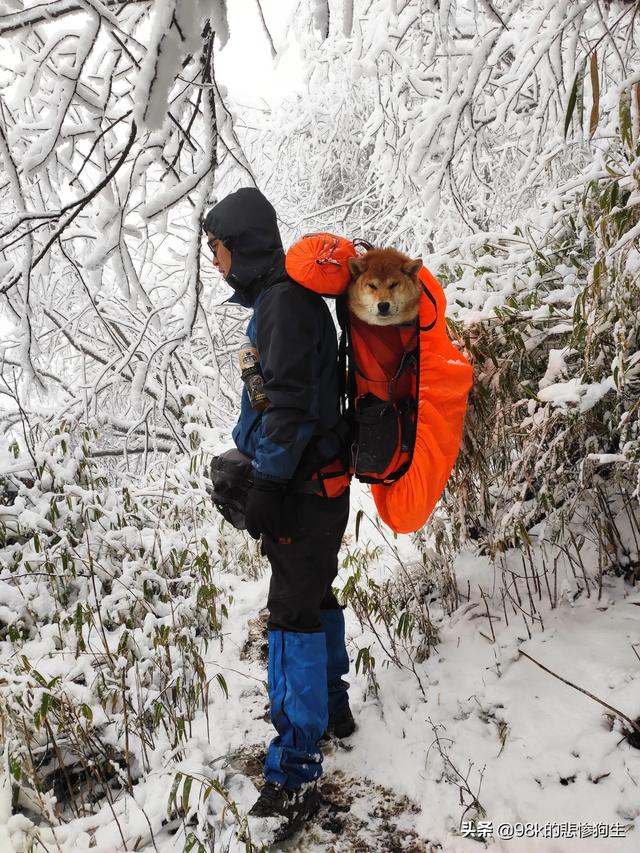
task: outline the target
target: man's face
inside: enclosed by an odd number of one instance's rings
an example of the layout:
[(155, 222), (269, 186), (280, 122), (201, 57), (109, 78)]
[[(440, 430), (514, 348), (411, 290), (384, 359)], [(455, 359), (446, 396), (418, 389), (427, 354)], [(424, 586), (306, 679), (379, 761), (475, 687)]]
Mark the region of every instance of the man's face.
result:
[(213, 254), (213, 262), (214, 266), (222, 275), (226, 279), (230, 271), (232, 260), (231, 253), (224, 245), (213, 233), (206, 231), (208, 245)]

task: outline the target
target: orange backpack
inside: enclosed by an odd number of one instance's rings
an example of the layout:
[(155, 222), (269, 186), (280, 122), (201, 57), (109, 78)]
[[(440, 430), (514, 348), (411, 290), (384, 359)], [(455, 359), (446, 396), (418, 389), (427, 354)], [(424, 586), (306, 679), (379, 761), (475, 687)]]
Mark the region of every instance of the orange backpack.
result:
[(424, 266), (418, 274), (423, 288), (417, 323), (411, 326), (374, 326), (366, 324), (347, 311), (345, 294), (351, 277), (347, 261), (358, 254), (356, 247), (370, 249), (370, 244), (323, 233), (306, 236), (292, 247), (286, 255), (286, 270), (293, 280), (324, 296), (338, 297), (337, 312), (342, 331), (340, 347), (342, 364), (348, 366), (345, 415), (350, 424), (350, 471), (357, 479), (371, 484), (375, 504), (382, 520), (397, 533), (410, 533), (422, 527), (431, 513), (447, 482), (459, 451), (467, 399), (472, 383), (472, 367), (448, 338), (445, 320), (446, 300), (441, 286)]

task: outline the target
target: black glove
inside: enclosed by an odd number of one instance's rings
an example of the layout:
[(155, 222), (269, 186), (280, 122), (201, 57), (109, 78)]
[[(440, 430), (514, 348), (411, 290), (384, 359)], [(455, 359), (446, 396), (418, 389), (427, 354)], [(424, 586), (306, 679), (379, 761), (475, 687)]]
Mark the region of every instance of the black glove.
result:
[(287, 538), (287, 532), (294, 527), (293, 520), (287, 516), (294, 509), (289, 500), (288, 490), (289, 484), (261, 478), (254, 475), (254, 481), (248, 493), (245, 514), (247, 531), (253, 538), (258, 539), (262, 533), (277, 541), (282, 538)]

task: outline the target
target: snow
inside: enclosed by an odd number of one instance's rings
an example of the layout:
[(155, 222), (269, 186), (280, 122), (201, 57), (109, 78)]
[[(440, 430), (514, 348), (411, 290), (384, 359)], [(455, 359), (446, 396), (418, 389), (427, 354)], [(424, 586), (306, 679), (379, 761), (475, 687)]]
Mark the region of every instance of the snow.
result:
[(596, 461), (600, 464), (609, 464), (619, 462), (625, 462), (627, 461), (626, 457), (622, 454), (588, 454), (587, 459)]
[[(619, 852), (640, 847), (640, 756), (599, 703), (538, 667), (521, 652), (635, 720), (639, 715), (637, 531), (624, 526), (637, 508), (637, 274), (640, 269), (637, 160), (619, 135), (621, 94), (633, 91), (637, 54), (631, 4), (517, 3), (261, 1), (277, 55), (275, 69), (255, 0), (157, 0), (152, 5), (88, 0), (58, 20), (4, 33), (6, 24), (38, 15), (41, 4), (8, 1), (0, 25), (0, 157), (8, 182), (0, 191), (0, 415), (5, 443), (0, 449), (0, 481), (18, 492), (0, 493), (0, 631), (2, 727), (0, 778), (0, 851), (182, 851), (196, 834), (207, 850), (247, 850), (237, 833), (257, 793), (258, 773), (237, 764), (242, 749), (257, 761), (272, 733), (254, 620), (267, 598), (269, 571), (253, 540), (220, 524), (207, 495), (204, 475), (212, 454), (227, 446), (238, 406), (237, 345), (247, 314), (221, 301), (228, 295), (201, 252), (201, 215), (230, 189), (255, 181), (276, 204), (286, 240), (319, 227), (399, 246), (447, 278), (448, 316), (476, 346), (476, 376), (499, 423), (504, 402), (523, 413), (509, 428), (508, 464), (531, 475), (509, 485), (492, 469), (472, 485), (456, 479), (460, 524), (469, 526), (468, 490), (481, 488), (491, 524), (484, 549), (452, 550), (447, 538), (458, 517), (438, 517), (431, 538), (394, 537), (378, 528), (368, 489), (355, 484), (338, 585), (362, 569), (362, 584), (395, 582), (387, 601), (427, 613), (440, 639), (430, 647), (416, 629), (406, 638), (346, 611), (352, 703), (359, 727), (347, 747), (328, 744), (324, 777), (359, 793), (340, 813), (344, 834), (315, 824), (288, 848), (311, 853), (415, 848), (388, 827), (417, 830), (429, 852), (464, 853), (481, 849), (461, 832), (463, 820), (617, 825), (625, 838), (491, 839), (486, 848), (507, 853)], [(548, 519), (531, 528), (542, 507), (562, 501), (566, 482), (592, 474), (605, 503), (582, 525), (586, 492), (578, 490), (571, 518), (580, 560)], [(80, 783), (81, 808), (48, 774), (56, 766), (47, 717), (69, 764), (84, 757), (92, 770), (113, 772), (109, 798)], [(585, 126), (594, 94), (588, 75), (565, 139), (564, 124), (572, 80), (593, 56), (601, 83), (599, 125), (591, 140)], [(602, 537), (613, 507), (607, 485), (620, 481), (628, 503), (616, 507), (620, 543)], [(204, 18), (215, 30), (214, 87), (202, 78)], [(513, 547), (508, 538), (519, 523), (526, 524), (530, 549)], [(354, 670), (363, 649), (376, 659), (374, 673)], [(40, 779), (28, 778), (29, 744)], [(634, 145), (638, 119), (635, 100), (631, 112)], [(515, 397), (501, 387), (514, 374)]]
[(226, 18), (226, 0), (215, 0), (211, 3), (195, 0), (158, 0), (153, 7), (153, 16), (149, 38), (149, 46), (136, 81), (135, 104), (135, 115), (138, 126), (152, 130), (160, 129), (166, 121), (169, 93), (184, 59), (189, 55), (197, 52), (201, 44), (202, 27), (205, 16), (211, 20), (213, 30), (216, 34), (222, 48), (228, 39), (228, 30)]
[[(546, 375), (542, 381), (538, 396), (541, 401), (551, 403), (556, 406), (565, 407), (571, 404), (576, 404), (580, 412), (587, 412), (607, 394), (616, 389), (612, 376), (600, 382), (593, 382), (589, 384), (582, 383), (576, 378), (563, 382), (553, 382), (549, 379), (550, 384), (542, 384), (547, 379)], [(561, 370), (563, 362), (558, 357), (556, 363), (549, 368), (551, 375), (555, 376)]]
[(546, 372), (539, 382), (539, 388), (543, 389), (552, 385), (557, 377), (563, 375), (566, 370), (565, 358), (569, 351), (567, 347), (561, 350), (551, 349), (549, 354), (548, 367)]
[(10, 818), (12, 809), (11, 805), (12, 793), (11, 779), (9, 765), (9, 748), (8, 741), (5, 741), (2, 759), (2, 765), (0, 769), (0, 849), (5, 853), (15, 853), (15, 848), (12, 843), (10, 836), (7, 830), (7, 823)]
[[(350, 751), (335, 750), (325, 762), (327, 777), (338, 772), (371, 781), (370, 799), (356, 802), (351, 818), (365, 820), (376, 804), (375, 784), (387, 786), (415, 802), (421, 810), (412, 820), (419, 835), (453, 853), (477, 850), (477, 844), (459, 834), (462, 814), (454, 767), (467, 778), (492, 823), (600, 823), (625, 827), (625, 842), (610, 839), (493, 841), (489, 848), (498, 851), (573, 853), (574, 849), (618, 852), (622, 843), (632, 848), (638, 834), (640, 753), (621, 742), (618, 724), (611, 728), (598, 704), (547, 674), (519, 654), (521, 649), (550, 669), (633, 716), (638, 714), (638, 668), (631, 644), (635, 641), (640, 592), (611, 576), (604, 579), (602, 596), (575, 595), (575, 582), (565, 566), (558, 580), (563, 593), (555, 610), (544, 600), (538, 604), (545, 628), (534, 627), (530, 639), (518, 614), (505, 624), (499, 599), (488, 597), (496, 639), (493, 643), (480, 597), (474, 594), (450, 615), (436, 616), (440, 640), (434, 654), (416, 669), (426, 693), (422, 695), (411, 670), (379, 666), (376, 672), (380, 692), (372, 694), (365, 675), (352, 670), (357, 651), (376, 640), (347, 609), (347, 634), (351, 661), (351, 703), (359, 728), (350, 740)], [(272, 734), (265, 716), (264, 668), (258, 661), (238, 658), (247, 638), (247, 621), (255, 616), (267, 597), (268, 572), (252, 578), (239, 569), (222, 580), (233, 600), (224, 629), (224, 646), (211, 645), (205, 659), (209, 678), (223, 671), (230, 697), (213, 688), (209, 701), (209, 717), (214, 725), (208, 737), (203, 714), (197, 716), (182, 759), (167, 766), (168, 752), (136, 786), (134, 796), (119, 798), (114, 814), (130, 844), (140, 836), (139, 850), (152, 850), (149, 824), (161, 853), (175, 848), (176, 840), (160, 829), (176, 771), (203, 780), (214, 778), (228, 787), (242, 814), (256, 798), (255, 787), (220, 759), (248, 746), (259, 750)], [(382, 554), (366, 571), (380, 582), (398, 570), (398, 552), (406, 562), (418, 556), (408, 537), (400, 537), (395, 554), (367, 521), (361, 523), (359, 543), (355, 543), (355, 511), (360, 507), (373, 516), (371, 501), (364, 489), (356, 488), (343, 557), (360, 547), (381, 544)], [(92, 849), (106, 853), (120, 842), (113, 812), (106, 806), (94, 816), (72, 820), (54, 833), (62, 851)], [(491, 589), (495, 569), (488, 559), (464, 552), (453, 566), (461, 589), (469, 578), (473, 588)], [(222, 818), (221, 801), (213, 793), (204, 813), (216, 821), (218, 839), (232, 851), (244, 849), (234, 837), (234, 819)], [(64, 664), (46, 668), (46, 643), (24, 647), (28, 656), (38, 655), (47, 678), (64, 670)], [(23, 818), (14, 815), (6, 824), (6, 832), (18, 851), (26, 826)], [(327, 848), (305, 833), (296, 849), (316, 853)], [(193, 782), (188, 813), (198, 815), (198, 783)], [(342, 568), (338, 585), (345, 582), (351, 570)], [(53, 843), (53, 833), (44, 830), (43, 841)], [(148, 637), (157, 620), (149, 615)], [(539, 554), (536, 571), (545, 570)]]

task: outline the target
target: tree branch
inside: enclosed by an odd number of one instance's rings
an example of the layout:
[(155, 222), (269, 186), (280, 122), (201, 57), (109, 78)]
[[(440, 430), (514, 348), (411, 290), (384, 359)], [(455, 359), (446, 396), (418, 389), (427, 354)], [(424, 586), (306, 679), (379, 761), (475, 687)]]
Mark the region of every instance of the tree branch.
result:
[(587, 696), (609, 710), (618, 718), (626, 722), (632, 729), (640, 734), (640, 725), (618, 709), (605, 702), (587, 690), (575, 684), (554, 672), (520, 649), (518, 653), (531, 661), (543, 670), (562, 682)]
[[(76, 0), (59, 0), (59, 2), (50, 2), (41, 4), (19, 12), (10, 13), (5, 15), (0, 15), (0, 37), (26, 28), (31, 29), (39, 24), (48, 22), (64, 16), (80, 12), (86, 12), (87, 8), (85, 4)], [(103, 0), (102, 5), (108, 9), (119, 9), (122, 5), (122, 0)], [(129, 5), (137, 3), (151, 4), (154, 0), (128, 0)]]

